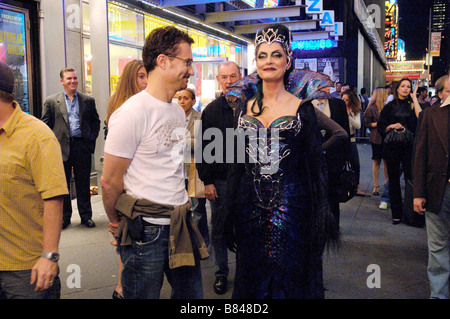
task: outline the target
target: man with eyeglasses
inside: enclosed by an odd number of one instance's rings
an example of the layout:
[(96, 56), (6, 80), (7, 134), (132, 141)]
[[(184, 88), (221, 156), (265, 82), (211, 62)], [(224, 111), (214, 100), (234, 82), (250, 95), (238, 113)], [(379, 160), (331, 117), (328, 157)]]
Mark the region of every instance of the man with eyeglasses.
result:
[[(237, 64), (227, 60), (219, 65), (218, 74), (216, 78), (222, 91), (221, 95), (216, 99), (207, 105), (202, 114), (202, 138), (207, 130), (211, 128), (218, 128), (222, 133), (223, 139), (222, 162), (216, 162), (208, 163), (204, 160), (200, 163), (196, 164), (200, 179), (204, 182), (205, 188), (205, 197), (211, 202), (212, 234), (212, 245), (214, 253), (216, 269), (215, 274), (216, 278), (213, 286), (214, 290), (217, 294), (224, 294), (227, 289), (227, 278), (229, 273), (228, 262), (228, 255), (227, 246), (224, 238), (218, 237), (214, 228), (216, 217), (221, 214), (226, 203), (226, 187), (227, 171), (226, 156), (225, 152), (226, 148), (226, 128), (233, 128), (233, 111), (224, 95), (228, 90), (228, 86), (234, 83), (241, 78), (241, 73)], [(207, 140), (203, 140), (201, 144), (204, 151), (209, 144)], [(216, 155), (215, 158), (221, 158)], [(203, 156), (206, 153), (202, 152)]]
[(125, 299), (158, 299), (165, 274), (172, 288), (172, 298), (193, 299), (203, 298), (200, 260), (208, 256), (207, 249), (191, 215), (190, 210), (191, 205), (185, 188), (183, 155), (185, 134), (185, 115), (183, 109), (176, 103), (172, 103), (172, 98), (176, 92), (187, 87), (189, 77), (193, 75), (191, 45), (194, 41), (188, 34), (174, 27), (170, 26), (153, 30), (147, 38), (143, 50), (143, 61), (148, 74), (147, 88), (129, 99), (117, 110), (113, 113), (109, 121), (109, 130), (105, 145), (104, 169), (101, 180), (104, 208), (110, 220), (110, 231), (113, 232), (119, 244), (119, 252), (124, 266), (122, 276), (123, 295)]

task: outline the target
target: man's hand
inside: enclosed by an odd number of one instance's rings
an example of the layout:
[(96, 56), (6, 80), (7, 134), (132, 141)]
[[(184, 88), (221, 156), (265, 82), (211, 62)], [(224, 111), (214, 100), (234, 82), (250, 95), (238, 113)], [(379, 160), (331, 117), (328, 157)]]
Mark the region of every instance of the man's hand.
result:
[(44, 291), (51, 287), (53, 283), (54, 278), (58, 275), (59, 270), (58, 263), (50, 261), (48, 258), (41, 257), (32, 269), (31, 274), (31, 279), (30, 284), (32, 285), (36, 283), (35, 292)]
[(423, 215), (426, 210), (425, 207), (426, 199), (424, 198), (414, 198), (413, 203), (415, 213), (416, 212), (421, 215)]
[(214, 184), (208, 184), (210, 185), (205, 185), (205, 197), (210, 201), (215, 201), (216, 197), (217, 199), (218, 197)]

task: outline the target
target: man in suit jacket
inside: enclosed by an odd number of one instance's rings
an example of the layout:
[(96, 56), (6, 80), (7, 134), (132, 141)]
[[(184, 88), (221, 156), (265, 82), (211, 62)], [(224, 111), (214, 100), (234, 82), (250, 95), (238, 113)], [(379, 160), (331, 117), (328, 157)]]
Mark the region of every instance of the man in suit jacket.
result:
[[(338, 224), (339, 222), (340, 214), (338, 190), (339, 186), (339, 178), (345, 162), (349, 160), (350, 148), (350, 133), (348, 116), (345, 104), (343, 100), (334, 98), (328, 99), (317, 99), (312, 101), (313, 105), (338, 124), (345, 130), (348, 136), (347, 139), (330, 147), (326, 151), (326, 158), (329, 177), (329, 192), (328, 197), (330, 208)], [(323, 140), (330, 138), (326, 133)]]
[[(96, 227), (92, 219), (92, 211), (90, 199), (90, 188), (91, 154), (94, 153), (96, 140), (98, 136), (100, 125), (100, 121), (96, 108), (94, 98), (77, 91), (78, 82), (77, 75), (74, 69), (70, 68), (63, 68), (60, 73), (60, 80), (64, 90), (47, 98), (44, 104), (42, 119), (54, 132), (61, 146), (62, 154), (68, 187), (70, 187), (70, 181), (73, 171), (75, 180), (78, 208), (82, 224), (89, 228)], [(67, 228), (70, 223), (72, 212), (70, 194), (64, 198), (63, 217), (63, 222), (62, 229)]]
[(436, 90), (441, 102), (425, 109), (416, 142), (413, 182), (414, 196), (414, 210), (420, 214), (425, 214), (429, 254), (427, 271), (431, 290), (431, 298), (449, 299), (450, 257), (450, 168), (449, 164), (450, 112), (450, 77), (447, 75), (440, 78), (436, 83)]

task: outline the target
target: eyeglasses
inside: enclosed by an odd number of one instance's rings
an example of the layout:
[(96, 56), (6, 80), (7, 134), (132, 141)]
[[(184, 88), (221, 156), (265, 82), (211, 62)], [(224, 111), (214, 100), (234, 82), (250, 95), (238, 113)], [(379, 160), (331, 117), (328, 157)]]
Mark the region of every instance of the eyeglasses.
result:
[(176, 56), (170, 55), (166, 55), (169, 57), (178, 59), (184, 61), (186, 65), (187, 68), (188, 66), (188, 68), (192, 66), (193, 62), (193, 60), (189, 58), (188, 59), (184, 59)]

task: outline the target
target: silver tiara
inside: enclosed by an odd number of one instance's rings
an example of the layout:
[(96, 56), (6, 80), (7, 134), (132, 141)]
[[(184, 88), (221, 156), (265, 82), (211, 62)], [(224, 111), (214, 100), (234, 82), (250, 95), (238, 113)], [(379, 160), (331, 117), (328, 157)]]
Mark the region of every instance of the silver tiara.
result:
[(255, 41), (255, 46), (256, 48), (263, 43), (267, 43), (269, 45), (275, 42), (277, 42), (281, 44), (289, 58), (291, 58), (293, 54), (290, 37), (287, 40), (285, 35), (279, 34), (278, 33), (279, 29), (275, 30), (271, 28), (270, 28), (266, 30), (268, 31), (263, 30), (262, 29), (260, 34), (256, 36)]

